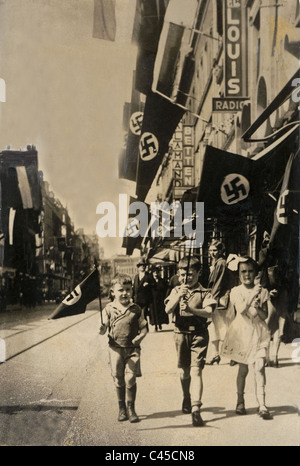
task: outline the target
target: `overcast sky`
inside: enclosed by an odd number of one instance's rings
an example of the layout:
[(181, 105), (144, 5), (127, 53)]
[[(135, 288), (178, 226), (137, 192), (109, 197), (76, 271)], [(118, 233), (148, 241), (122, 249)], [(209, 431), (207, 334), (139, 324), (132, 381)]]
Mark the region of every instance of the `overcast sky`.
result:
[[(39, 166), (56, 197), (67, 207), (76, 229), (83, 228), (88, 235), (96, 231), (96, 223), (100, 216), (95, 214), (97, 204), (104, 201), (118, 202), (119, 193), (135, 194), (132, 183), (118, 180), (118, 157), (122, 142), (122, 118), (124, 101), (130, 98), (132, 71), (135, 62), (136, 50), (129, 42), (128, 33), (131, 28), (135, 0), (117, 0), (117, 5), (122, 5), (117, 14), (117, 37), (115, 42), (105, 41), (93, 38), (93, 0), (0, 0), (0, 77), (6, 81), (6, 103), (0, 103), (0, 151), (10, 145), (12, 149), (26, 148), (26, 144), (34, 144), (38, 151)], [(121, 240), (100, 240), (101, 246), (105, 247), (106, 256), (126, 251), (120, 248)]]

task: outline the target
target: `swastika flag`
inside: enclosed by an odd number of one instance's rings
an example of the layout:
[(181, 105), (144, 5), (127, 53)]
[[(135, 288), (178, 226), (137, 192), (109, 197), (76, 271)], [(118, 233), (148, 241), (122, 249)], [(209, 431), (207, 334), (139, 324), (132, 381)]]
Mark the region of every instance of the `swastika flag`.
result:
[(133, 72), (133, 84), (130, 103), (128, 102), (124, 104), (123, 118), (124, 144), (119, 159), (119, 178), (130, 180), (135, 182), (136, 180), (138, 153), (139, 140), (141, 132), (143, 117), (143, 112), (144, 104), (141, 100), (140, 93), (134, 88), (135, 72)]
[(56, 319), (64, 317), (76, 315), (85, 313), (87, 304), (99, 297), (100, 293), (100, 279), (99, 272), (96, 267), (81, 283), (77, 285), (73, 291), (65, 298), (48, 318), (49, 319)]
[(283, 179), (280, 193), (276, 207), (274, 213), (274, 220), (272, 229), (270, 237), (270, 243), (272, 244), (280, 225), (288, 225), (288, 223), (292, 221), (293, 213), (294, 212), (298, 214), (299, 205), (299, 197), (298, 200), (296, 194), (298, 194), (295, 183), (295, 177), (291, 177), (291, 172), (296, 173), (297, 169), (299, 174), (299, 150), (297, 155), (294, 153), (291, 154), (287, 163)]
[[(150, 213), (149, 215), (150, 210), (149, 205), (145, 204), (147, 212), (147, 219), (144, 218), (145, 225), (143, 226), (139, 218), (141, 214), (141, 211), (137, 216), (137, 213), (131, 213), (129, 212), (125, 235), (124, 235), (122, 244), (122, 248), (126, 248), (126, 255), (132, 255), (134, 249), (140, 249), (143, 239), (144, 235), (143, 231), (145, 226), (147, 227), (149, 223), (150, 219)], [(140, 201), (132, 196), (130, 196), (129, 206), (134, 206), (135, 202)]]
[(140, 200), (144, 200), (150, 188), (159, 167), (162, 161), (164, 154), (168, 152), (170, 141), (176, 128), (186, 110), (173, 104), (158, 94), (150, 92), (147, 96), (146, 100), (139, 144), (136, 195)]
[(255, 193), (253, 177), (255, 162), (248, 158), (240, 155), (224, 151), (211, 146), (207, 146), (205, 154), (198, 194), (198, 202), (204, 202), (205, 215), (211, 215), (224, 214), (244, 211), (246, 212), (253, 207), (253, 197)]

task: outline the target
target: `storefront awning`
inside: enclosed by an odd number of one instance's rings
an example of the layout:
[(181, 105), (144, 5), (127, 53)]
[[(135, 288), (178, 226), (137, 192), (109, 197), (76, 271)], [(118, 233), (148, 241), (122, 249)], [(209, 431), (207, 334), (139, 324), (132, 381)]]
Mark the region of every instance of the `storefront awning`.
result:
[(163, 265), (172, 265), (176, 264), (179, 260), (179, 253), (178, 251), (171, 248), (166, 248), (168, 249), (163, 249), (158, 252), (156, 252), (153, 256), (149, 258), (149, 262), (150, 264)]

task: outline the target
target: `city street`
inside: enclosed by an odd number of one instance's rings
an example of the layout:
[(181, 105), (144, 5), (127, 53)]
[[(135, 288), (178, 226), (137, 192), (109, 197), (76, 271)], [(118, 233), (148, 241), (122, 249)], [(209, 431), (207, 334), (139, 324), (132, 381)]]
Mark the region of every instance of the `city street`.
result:
[(99, 319), (99, 308), (96, 301), (89, 305), (85, 314), (54, 320), (47, 320), (55, 305), (49, 305), (33, 310), (11, 311), (1, 315), (0, 328), (1, 358), (7, 360), (0, 365), (1, 376), (0, 397), (0, 446), (102, 446), (106, 447), (165, 446), (298, 446), (300, 430), (299, 418), (300, 382), (299, 347), (295, 344), (281, 345), (279, 356), (279, 368), (266, 368), (267, 384), (267, 404), (273, 416), (273, 420), (265, 421), (257, 416), (252, 374), (248, 376), (245, 396), (248, 415), (240, 417), (235, 414), (236, 395), (235, 382), (237, 366), (231, 367), (228, 360), (223, 359), (218, 366), (205, 366), (202, 416), (206, 425), (201, 428), (192, 428), (190, 415), (181, 414), (181, 391), (178, 376), (172, 325), (163, 326), (163, 331), (154, 332), (152, 327), (142, 345), (142, 377), (138, 379), (136, 410), (141, 419), (141, 423), (117, 422), (117, 402), (107, 358), (107, 335), (98, 335)]
[[(282, 2), (267, 0), (0, 0), (0, 446), (99, 447), (108, 452), (107, 461), (138, 460), (118, 453), (142, 450), (188, 452), (187, 456), (148, 458), (152, 461), (204, 460), (202, 446), (300, 446), (300, 314), (299, 281), (300, 79), (300, 0)], [(148, 310), (149, 332), (141, 343), (141, 376), (137, 380), (136, 410), (140, 422), (118, 421), (119, 405), (109, 363), (108, 334), (100, 335), (101, 311), (112, 295), (120, 307), (107, 314), (113, 340), (127, 349), (142, 323), (137, 307), (118, 315), (129, 302), (124, 296), (131, 287), (124, 275), (131, 279), (133, 302)], [(182, 414), (183, 396), (174, 338), (174, 322), (166, 324), (166, 297), (179, 283), (183, 286), (172, 293), (167, 310), (173, 312), (178, 330), (190, 332), (185, 341), (176, 341), (184, 366), (186, 357), (201, 357), (200, 336), (206, 318), (211, 319), (211, 345), (219, 351), (233, 313), (238, 316), (224, 344), (228, 356), (204, 366), (201, 414), (205, 425), (193, 427), (191, 414)], [(270, 340), (262, 319), (267, 323), (275, 347), (269, 358), (279, 367), (266, 367), (266, 385), (261, 356)], [(230, 363), (230, 359), (255, 361), (259, 414), (252, 366), (243, 389), (247, 368)], [(116, 350), (114, 372), (121, 399), (123, 381)], [(202, 386), (196, 374), (191, 383), (194, 406)], [(128, 399), (135, 400), (135, 386), (130, 387)], [(185, 342), (197, 335), (195, 348)], [(265, 384), (266, 405), (272, 417), (263, 409)], [(277, 352), (279, 334), (284, 341)], [(244, 391), (246, 415), (241, 403)], [(214, 355), (210, 346), (207, 361)]]

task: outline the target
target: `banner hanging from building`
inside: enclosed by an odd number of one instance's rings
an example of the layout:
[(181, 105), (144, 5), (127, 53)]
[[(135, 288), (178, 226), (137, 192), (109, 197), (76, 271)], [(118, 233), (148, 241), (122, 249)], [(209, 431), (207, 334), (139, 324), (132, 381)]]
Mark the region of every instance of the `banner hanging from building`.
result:
[(169, 0), (138, 0), (139, 27), (138, 36), (138, 50), (136, 66), (135, 87), (138, 91), (146, 95), (151, 91), (151, 89), (153, 78), (153, 70), (161, 31), (163, 26), (165, 11), (168, 4)]
[[(143, 119), (143, 112), (144, 104), (141, 100), (139, 92), (135, 89), (133, 84), (132, 89), (131, 102), (126, 102), (124, 106), (123, 117), (123, 121), (124, 143), (119, 158), (119, 178), (130, 180), (135, 182), (137, 174), (138, 151)], [(133, 83), (135, 79), (135, 73), (133, 79)]]
[(233, 212), (248, 212), (252, 207), (252, 199), (255, 193), (254, 187), (252, 183), (255, 163), (250, 159), (237, 154), (227, 152), (211, 146), (207, 146), (204, 159), (198, 194), (198, 201), (204, 202), (205, 215), (217, 217), (223, 213), (225, 214)]
[(181, 0), (170, 0), (169, 4), (166, 10), (164, 22), (160, 38), (154, 68), (152, 88), (153, 92), (158, 92), (174, 103), (179, 103), (184, 105), (187, 99), (186, 94), (189, 90), (189, 84), (192, 79), (193, 73), (191, 69), (187, 70), (190, 66), (190, 55), (193, 50), (192, 44), (193, 30), (196, 23), (199, 4), (198, 0), (185, 0), (183, 9)]
[(137, 174), (137, 178), (136, 195), (140, 200), (144, 200), (150, 188), (159, 167), (162, 161), (164, 154), (168, 152), (170, 140), (185, 111), (181, 108), (173, 104), (158, 94), (151, 92), (147, 97), (145, 107), (141, 135), (139, 145), (139, 152)]

